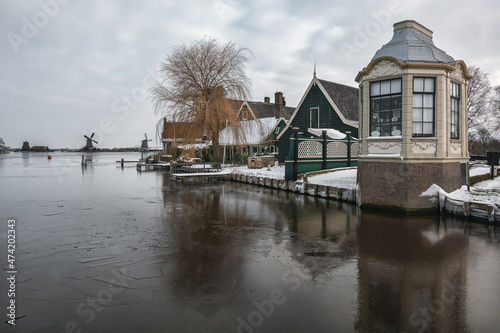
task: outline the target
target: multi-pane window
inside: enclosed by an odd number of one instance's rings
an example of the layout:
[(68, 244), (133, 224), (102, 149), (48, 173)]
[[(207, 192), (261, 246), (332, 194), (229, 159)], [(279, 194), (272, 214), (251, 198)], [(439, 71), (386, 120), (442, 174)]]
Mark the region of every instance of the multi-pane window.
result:
[(414, 77), (413, 82), (413, 137), (430, 137), (434, 136), (434, 121), (435, 117), (434, 113), (435, 89), (435, 78)]
[(319, 108), (311, 108), (310, 111), (310, 128), (319, 128)]
[(402, 80), (399, 78), (395, 79), (373, 82), (371, 82), (370, 87), (370, 136), (401, 136), (401, 111), (402, 105), (401, 84)]
[(460, 94), (460, 85), (452, 82), (451, 84), (450, 101), (450, 117), (451, 115), (450, 123), (450, 127), (451, 131), (450, 135), (451, 139), (459, 139), (459, 116)]

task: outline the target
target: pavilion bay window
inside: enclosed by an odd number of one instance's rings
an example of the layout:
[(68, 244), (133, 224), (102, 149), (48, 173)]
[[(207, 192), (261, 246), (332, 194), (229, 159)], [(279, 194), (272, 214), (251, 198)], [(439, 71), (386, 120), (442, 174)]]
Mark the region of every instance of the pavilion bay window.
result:
[(402, 128), (401, 115), (402, 105), (401, 78), (374, 82), (370, 82), (370, 136), (400, 136)]
[(451, 84), (450, 101), (450, 131), (451, 129), (450, 138), (453, 139), (459, 139), (459, 121), (460, 107), (459, 109), (460, 103), (460, 85), (452, 82)]
[(421, 77), (414, 77), (413, 82), (413, 137), (433, 137), (435, 128), (434, 121), (435, 123), (435, 78)]

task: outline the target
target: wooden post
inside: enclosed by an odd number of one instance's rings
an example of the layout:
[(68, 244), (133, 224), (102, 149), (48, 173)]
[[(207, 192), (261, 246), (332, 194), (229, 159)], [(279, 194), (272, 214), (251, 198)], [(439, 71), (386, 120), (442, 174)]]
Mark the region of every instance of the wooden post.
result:
[(123, 170), (124, 166), (124, 158), (122, 158), (121, 161), (121, 167)]
[(327, 169), (327, 131), (325, 128), (323, 131), (322, 129), (323, 144), (322, 151), (323, 157), (323, 161), (322, 168), (323, 170)]
[(295, 133), (294, 150), (294, 169), (293, 180), (295, 181), (297, 180), (298, 170), (298, 141), (299, 129), (298, 127), (294, 127), (292, 128)]

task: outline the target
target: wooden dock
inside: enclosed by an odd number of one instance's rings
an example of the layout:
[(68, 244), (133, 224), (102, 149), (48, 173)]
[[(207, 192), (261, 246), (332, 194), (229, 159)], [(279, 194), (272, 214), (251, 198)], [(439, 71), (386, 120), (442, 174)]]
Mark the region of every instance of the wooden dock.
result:
[(206, 183), (222, 181), (229, 180), (231, 175), (230, 172), (217, 172), (219, 173), (212, 172), (207, 173), (175, 173), (171, 174), (171, 180), (184, 183)]
[(170, 169), (170, 164), (168, 163), (152, 163), (138, 162), (136, 166), (137, 171), (158, 171), (156, 170), (169, 171)]
[(221, 172), (222, 170), (221, 163), (214, 162), (198, 163), (186, 163), (174, 162), (171, 166), (171, 171), (174, 173), (200, 173)]

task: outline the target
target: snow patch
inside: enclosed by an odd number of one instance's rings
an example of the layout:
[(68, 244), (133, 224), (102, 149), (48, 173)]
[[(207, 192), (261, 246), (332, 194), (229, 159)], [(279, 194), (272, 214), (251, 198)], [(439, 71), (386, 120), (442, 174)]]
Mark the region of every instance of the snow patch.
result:
[(489, 167), (478, 167), (474, 168), (470, 168), (469, 173), (470, 177), (475, 176), (486, 174), (490, 174), (491, 172), (491, 168)]
[(239, 129), (232, 126), (228, 126), (219, 133), (219, 144), (224, 145), (256, 145), (261, 143), (270, 133), (279, 120), (274, 117), (267, 117), (254, 120), (241, 121)]
[(331, 138), (332, 139), (342, 139), (346, 138), (346, 134), (334, 129), (320, 129), (310, 128), (309, 127), (308, 132), (317, 136), (322, 136), (322, 131), (325, 130), (327, 131), (327, 137)]
[(420, 194), (421, 197), (437, 197), (439, 193), (440, 190), (442, 190), (442, 188), (435, 184), (432, 184), (428, 189)]

